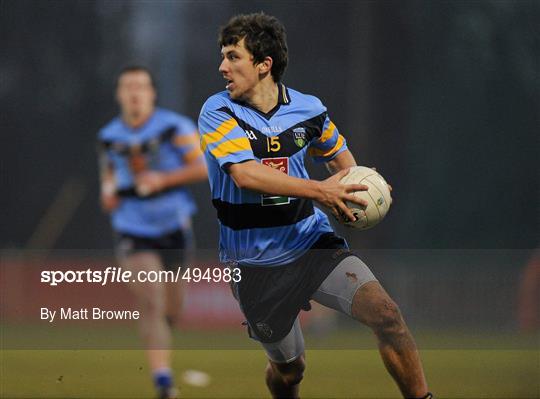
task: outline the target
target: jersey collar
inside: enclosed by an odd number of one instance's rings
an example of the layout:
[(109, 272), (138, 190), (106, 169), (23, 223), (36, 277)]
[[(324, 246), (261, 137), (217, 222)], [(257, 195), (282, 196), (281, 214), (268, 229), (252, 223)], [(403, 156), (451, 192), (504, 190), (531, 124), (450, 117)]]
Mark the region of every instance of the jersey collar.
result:
[(234, 102), (242, 105), (253, 110), (268, 120), (277, 112), (282, 105), (288, 105), (291, 103), (291, 99), (288, 90), (285, 85), (280, 82), (277, 84), (278, 88), (278, 102), (276, 106), (272, 109), (269, 112), (265, 113), (258, 109), (245, 102), (237, 100), (231, 100)]
[(280, 82), (279, 84), (278, 82), (278, 104), (285, 105), (290, 104), (291, 100), (288, 90), (285, 85)]

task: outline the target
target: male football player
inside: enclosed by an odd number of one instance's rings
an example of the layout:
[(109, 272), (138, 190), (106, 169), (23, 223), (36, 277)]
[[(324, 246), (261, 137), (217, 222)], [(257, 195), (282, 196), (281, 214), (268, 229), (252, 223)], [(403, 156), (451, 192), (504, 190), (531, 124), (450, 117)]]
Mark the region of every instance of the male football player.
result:
[[(232, 287), (247, 322), (250, 336), (261, 342), (267, 354), (266, 383), (273, 397), (297, 397), (305, 366), (304, 343), (298, 317), (299, 309), (308, 309), (310, 299), (348, 315), (370, 327), (377, 337), (379, 350), (385, 365), (405, 398), (430, 398), (417, 348), (397, 306), (364, 263), (348, 250), (346, 242), (334, 233), (325, 214), (313, 205), (313, 200), (326, 207), (338, 218), (343, 217), (355, 220), (345, 201), (367, 206), (352, 193), (368, 188), (362, 184), (342, 185), (339, 180), (357, 163), (320, 100), (287, 87), (281, 81), (288, 61), (285, 28), (276, 18), (261, 13), (235, 16), (222, 28), (219, 36), (222, 58), (219, 70), (226, 82), (226, 90), (210, 97), (203, 106), (199, 119), (202, 149), (206, 157), (213, 201), (220, 224), (220, 260), (241, 269), (241, 280)], [(310, 180), (303, 162), (306, 154), (318, 162), (326, 163), (333, 176), (323, 181)]]
[[(99, 131), (101, 194), (102, 207), (111, 214), (111, 221), (116, 237), (116, 251), (121, 267), (132, 271), (135, 277), (140, 272), (158, 271), (180, 267), (185, 259), (186, 252), (193, 244), (191, 218), (197, 208), (186, 186), (205, 179), (207, 174), (203, 156), (199, 147), (199, 138), (196, 126), (191, 119), (168, 110), (156, 107), (156, 89), (151, 72), (146, 68), (139, 66), (131, 66), (123, 69), (117, 79), (116, 98), (120, 107), (120, 114)], [(137, 281), (128, 285), (136, 296), (140, 307), (140, 326), (156, 388), (160, 398), (177, 398), (177, 391), (173, 383), (170, 354), (171, 327), (178, 322), (182, 304), (182, 290), (179, 284), (159, 282), (152, 283)]]

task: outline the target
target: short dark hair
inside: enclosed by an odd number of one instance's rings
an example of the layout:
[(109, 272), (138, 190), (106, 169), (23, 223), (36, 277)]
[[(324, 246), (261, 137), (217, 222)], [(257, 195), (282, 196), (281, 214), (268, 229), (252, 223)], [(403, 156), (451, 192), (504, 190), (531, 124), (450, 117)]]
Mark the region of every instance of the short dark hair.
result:
[(144, 66), (140, 65), (130, 65), (123, 67), (120, 71), (117, 76), (116, 84), (117, 86), (121, 76), (127, 73), (136, 72), (144, 72), (148, 74), (150, 78), (151, 84), (154, 89), (156, 89), (156, 82), (154, 77), (150, 69)]
[(255, 64), (262, 63), (267, 56), (272, 57), (273, 63), (271, 70), (271, 74), (275, 82), (279, 82), (287, 66), (288, 60), (288, 50), (286, 40), (286, 32), (284, 26), (277, 18), (265, 14), (261, 13), (246, 14), (238, 15), (230, 19), (228, 23), (221, 28), (218, 41), (220, 47), (231, 45), (235, 45), (243, 39), (245, 39), (245, 47), (253, 56)]

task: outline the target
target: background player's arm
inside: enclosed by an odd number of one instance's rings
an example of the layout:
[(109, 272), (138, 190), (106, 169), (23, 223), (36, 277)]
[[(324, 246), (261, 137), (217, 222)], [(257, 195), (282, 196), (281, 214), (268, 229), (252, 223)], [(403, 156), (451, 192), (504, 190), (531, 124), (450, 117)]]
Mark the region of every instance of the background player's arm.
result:
[(344, 185), (340, 183), (340, 179), (348, 173), (348, 169), (344, 169), (323, 181), (317, 181), (289, 176), (275, 169), (252, 160), (240, 163), (236, 163), (229, 166), (229, 174), (239, 188), (252, 190), (267, 194), (312, 199), (329, 208), (337, 218), (342, 211), (352, 221), (356, 220), (344, 201), (353, 202), (363, 206), (367, 206), (366, 202), (351, 194), (355, 191), (367, 190), (367, 186), (358, 184)]
[(202, 156), (190, 161), (184, 166), (171, 171), (165, 172), (148, 171), (138, 174), (136, 178), (136, 183), (137, 187), (144, 187), (144, 192), (148, 194), (166, 189), (167, 188), (179, 186), (206, 180), (207, 176), (207, 169)]
[(100, 200), (103, 211), (109, 212), (115, 209), (119, 204), (120, 200), (116, 192), (116, 184), (114, 168), (109, 158), (105, 152), (101, 151), (99, 154), (100, 180)]
[[(176, 187), (201, 181), (207, 179), (207, 170), (202, 152), (199, 147), (199, 135), (194, 126), (195, 130), (187, 134), (178, 134), (175, 139), (174, 144), (183, 160), (183, 166), (167, 172), (149, 171), (142, 172), (136, 176), (136, 184), (140, 191), (144, 192), (146, 195), (172, 187)], [(184, 130), (191, 131), (191, 126)]]

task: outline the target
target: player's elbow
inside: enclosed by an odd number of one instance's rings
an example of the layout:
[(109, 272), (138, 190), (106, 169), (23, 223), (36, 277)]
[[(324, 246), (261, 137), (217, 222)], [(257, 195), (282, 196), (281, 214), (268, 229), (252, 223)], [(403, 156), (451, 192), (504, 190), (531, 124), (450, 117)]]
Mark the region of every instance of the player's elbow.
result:
[(206, 164), (203, 160), (198, 166), (198, 176), (200, 180), (206, 180), (208, 177), (208, 169)]
[(231, 176), (236, 186), (240, 189), (247, 189), (250, 187), (249, 182), (249, 177), (244, 174), (240, 173), (238, 174), (231, 175)]
[(248, 189), (251, 187), (251, 183), (252, 179), (250, 177), (249, 173), (246, 172), (244, 167), (240, 164), (234, 164), (229, 167), (229, 173), (235, 184), (239, 189)]

